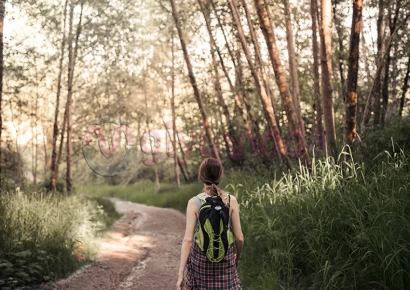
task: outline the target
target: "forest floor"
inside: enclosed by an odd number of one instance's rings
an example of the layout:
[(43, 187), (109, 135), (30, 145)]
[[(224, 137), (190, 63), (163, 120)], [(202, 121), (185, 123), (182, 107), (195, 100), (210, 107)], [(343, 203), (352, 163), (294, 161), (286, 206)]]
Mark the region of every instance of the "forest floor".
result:
[(87, 265), (69, 277), (43, 289), (67, 289), (90, 290), (127, 289), (164, 290), (175, 289), (180, 257), (180, 249), (185, 227), (185, 216), (176, 210), (152, 207), (134, 203), (112, 199), (116, 209), (120, 213), (125, 215), (113, 225), (112, 230), (106, 233), (105, 240), (100, 249), (100, 255), (96, 261)]

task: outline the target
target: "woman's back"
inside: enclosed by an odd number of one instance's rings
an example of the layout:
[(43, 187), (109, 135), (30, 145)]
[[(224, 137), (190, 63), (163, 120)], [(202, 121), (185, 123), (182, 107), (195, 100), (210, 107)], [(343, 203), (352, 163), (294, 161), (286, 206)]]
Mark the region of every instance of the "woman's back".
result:
[[(209, 196), (220, 196), (225, 205), (229, 206), (229, 215), (231, 218), (235, 241), (232, 246), (228, 247), (223, 258), (220, 262), (211, 262), (195, 241), (194, 233), (198, 221), (199, 213), (198, 207), (194, 198), (190, 199), (187, 206), (186, 216), (187, 220), (185, 236), (181, 248), (181, 261), (177, 284), (177, 289), (185, 289), (230, 290), (242, 289), (240, 285), (237, 269), (242, 250), (244, 239), (240, 224), (239, 209), (239, 205), (236, 198), (225, 191), (222, 191), (217, 185), (221, 179), (223, 171), (222, 166), (219, 161), (213, 158), (207, 158), (201, 164), (198, 175), (198, 179), (204, 183), (204, 191), (196, 196), (204, 203)], [(185, 284), (185, 288), (181, 287)]]

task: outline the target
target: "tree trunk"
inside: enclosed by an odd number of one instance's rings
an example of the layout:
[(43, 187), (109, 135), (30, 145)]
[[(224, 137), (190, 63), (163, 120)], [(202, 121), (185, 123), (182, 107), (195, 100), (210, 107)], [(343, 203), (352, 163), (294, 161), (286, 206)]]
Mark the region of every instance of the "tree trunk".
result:
[(265, 87), (262, 82), (251, 59), (249, 49), (245, 37), (237, 10), (236, 6), (232, 0), (228, 0), (228, 4), (231, 11), (232, 16), (234, 25), (238, 33), (242, 47), (246, 57), (252, 75), (254, 79), (256, 88), (261, 102), (271, 131), (275, 142), (275, 148), (278, 152), (279, 160), (284, 161), (287, 167), (290, 169), (292, 168), (284, 146), (283, 141), (280, 135), (278, 127), (276, 122), (273, 108), (271, 99), (266, 95)]
[(388, 104), (389, 84), (389, 71), (391, 60), (391, 49), (390, 47), (387, 51), (387, 55), (386, 62), (384, 66), (384, 69), (383, 74), (381, 79), (382, 83), (382, 100), (380, 116), (380, 122), (381, 126), (384, 126), (386, 113), (387, 111)]
[[(391, 44), (387, 49), (387, 57), (386, 61), (383, 81), (382, 98), (382, 108), (381, 112), (380, 121), (381, 125), (383, 126), (385, 122), (386, 113), (388, 108), (389, 94), (389, 83), (391, 78), (394, 84), (395, 77), (389, 78), (389, 71), (392, 58), (391, 55)], [(396, 5), (394, 11), (394, 16), (389, 8), (389, 27), (390, 35), (393, 34), (396, 28), (400, 10), (401, 6), (401, 1), (397, 1), (395, 5)], [(392, 96), (395, 96), (394, 91)], [(396, 53), (395, 58), (398, 57)], [(393, 85), (393, 90), (395, 85)], [(396, 44), (395, 47), (396, 49)]]
[(16, 187), (20, 187), (22, 186), (23, 176), (21, 160), (21, 156), (19, 144), (18, 139), (20, 135), (19, 125), (18, 123), (16, 127), (15, 121), (14, 114), (12, 106), (12, 101), (10, 98), (9, 102), (10, 104), (11, 120), (16, 132), (15, 145), (16, 146), (17, 160), (16, 179)]
[[(215, 44), (222, 67), (225, 75), (228, 81), (231, 91), (234, 92), (234, 98), (236, 106), (238, 109), (246, 128), (248, 135), (251, 140), (252, 146), (255, 149), (257, 142), (254, 136), (255, 135), (258, 140), (260, 140), (260, 133), (259, 126), (256, 120), (253, 115), (251, 105), (244, 89), (244, 85), (242, 81), (242, 74), (240, 60), (240, 54), (237, 54), (237, 59), (236, 61), (233, 53), (229, 45), (226, 34), (216, 10), (213, 0), (210, 0), (213, 9), (219, 26), (222, 31), (227, 49), (232, 62), (234, 67), (235, 75), (235, 87), (230, 78), (219, 49)], [(254, 129), (254, 134), (248, 123), (248, 120), (245, 113), (241, 102), (240, 97), (244, 101), (247, 112), (249, 117), (249, 121)]]
[(337, 154), (336, 141), (336, 135), (334, 118), (333, 99), (332, 95), (333, 91), (332, 76), (331, 42), (331, 0), (322, 0), (321, 15), (321, 26), (320, 30), (321, 54), (322, 82), (322, 96), (325, 134), (327, 151), (328, 155), (335, 159)]
[[(385, 74), (384, 67), (384, 62), (379, 62), (378, 65), (382, 66), (380, 76), (374, 80), (376, 86), (374, 90), (375, 101), (373, 125), (376, 126), (380, 123), (381, 107), (381, 90)], [(385, 41), (385, 19), (384, 4), (384, 0), (379, 0), (379, 11), (377, 24), (378, 38), (377, 36), (378, 50), (378, 55), (379, 57), (384, 54), (386, 50)]]
[(48, 171), (48, 167), (49, 169), (51, 165), (50, 163), (50, 159), (48, 154), (48, 150), (49, 148), (47, 140), (50, 140), (49, 131), (47, 126), (45, 126), (44, 121), (45, 120), (41, 120), (42, 129), (43, 137), (43, 141), (44, 159), (43, 178), (44, 181), (48, 180), (47, 179)]
[(173, 132), (172, 144), (174, 152), (174, 169), (176, 182), (178, 189), (180, 186), (180, 178), (178, 168), (179, 161), (178, 158), (176, 142), (177, 131), (176, 124), (175, 103), (175, 67), (174, 60), (175, 62), (174, 49), (174, 34), (172, 31), (172, 64), (171, 79), (172, 83), (171, 88), (172, 91), (171, 100), (172, 122)]
[[(32, 116), (31, 122), (32, 138), (32, 168), (33, 184), (36, 185), (37, 183), (37, 169), (38, 161), (37, 163), (38, 155), (38, 104), (38, 96), (39, 98), (38, 92), (38, 88), (37, 90), (36, 97), (35, 99), (34, 112)], [(34, 119), (34, 126), (33, 123), (33, 117)]]
[(264, 0), (254, 0), (261, 28), (264, 35), (273, 69), (275, 74), (275, 79), (279, 89), (283, 106), (287, 116), (289, 129), (292, 135), (295, 135), (298, 141), (298, 150), (301, 154), (299, 159), (305, 164), (309, 164), (310, 162), (308, 153), (306, 149), (305, 142), (302, 135), (292, 99), (292, 98), (288, 89), (286, 78), (283, 68), (280, 61), (279, 52), (277, 47), (274, 32), (269, 17), (267, 5), (265, 4)]
[(203, 104), (202, 98), (197, 85), (195, 77), (193, 71), (192, 66), (186, 45), (184, 35), (181, 27), (179, 18), (175, 3), (175, 0), (170, 0), (172, 9), (172, 14), (176, 28), (177, 28), (178, 34), (180, 39), (181, 47), (183, 51), (185, 61), (187, 66), (190, 82), (192, 86), (196, 100), (197, 101), (202, 118), (203, 124), (208, 141), (212, 151), (213, 157), (220, 160), (220, 156), (213, 139), (212, 138), (211, 130), (209, 126), (208, 118), (207, 113)]
[[(71, 1), (70, 6), (69, 33), (68, 40), (68, 84), (67, 103), (66, 107), (67, 127), (67, 150), (66, 163), (67, 168), (66, 175), (66, 189), (69, 194), (72, 190), (73, 183), (72, 178), (72, 164), (71, 160), (72, 150), (72, 112), (72, 105), (73, 85), (75, 65), (78, 49), (78, 45), (79, 37), (81, 33), (82, 23), (82, 16), (83, 14), (84, 0), (81, 5), (79, 20), (76, 31), (76, 37), (74, 42), (73, 39), (73, 24), (74, 10), (75, 6)], [(74, 50), (73, 49), (73, 44), (75, 45)]]
[(359, 53), (360, 36), (362, 27), (362, 20), (363, 0), (355, 0), (353, 3), (353, 11), (350, 42), (348, 71), (347, 82), (347, 93), (345, 101), (345, 115), (344, 138), (344, 144), (351, 145), (354, 141), (356, 137), (356, 124), (357, 102), (357, 81), (358, 75)]
[(4, 24), (5, 6), (5, 0), (0, 0), (0, 183), (2, 183), (2, 178), (3, 180), (2, 173), (2, 151), (1, 147), (2, 143), (2, 133), (3, 119), (2, 121), (3, 113), (2, 109), (3, 93), (3, 77), (4, 71), (3, 46), (4, 48), (3, 39), (3, 28)]
[(289, 65), (290, 76), (292, 91), (293, 101), (303, 140), (305, 140), (305, 134), (304, 121), (302, 117), (300, 98), (300, 91), (298, 75), (297, 63), (297, 59), (295, 54), (294, 43), (293, 31), (291, 19), (291, 15), (289, 5), (289, 0), (283, 0), (284, 5), (285, 9), (286, 23), (287, 49), (288, 47)]
[(343, 102), (345, 102), (346, 92), (346, 84), (345, 80), (343, 67), (344, 57), (343, 35), (343, 29), (340, 21), (338, 17), (337, 16), (337, 1), (335, 1), (333, 7), (333, 17), (337, 34), (338, 44), (338, 54), (337, 52), (338, 59), (338, 63), (339, 73), (341, 85), (341, 94)]
[(317, 17), (317, 0), (311, 0), (311, 4), (310, 11), (312, 19), (312, 29), (313, 61), (313, 71), (314, 91), (315, 115), (315, 126), (316, 134), (318, 138), (318, 145), (320, 149), (324, 149), (324, 137), (323, 133), (322, 112), (322, 102), (320, 92), (319, 62), (319, 45), (317, 39), (317, 22), (318, 24)]
[(401, 118), (403, 112), (405, 100), (406, 94), (408, 90), (409, 86), (410, 70), (410, 52), (409, 54), (406, 75), (405, 74), (404, 83), (402, 89), (402, 95), (400, 100), (399, 115)]
[(57, 149), (58, 127), (58, 119), (60, 99), (61, 87), (63, 66), (63, 62), (64, 58), (66, 42), (66, 21), (68, 0), (66, 0), (64, 6), (63, 18), (62, 31), (62, 40), (60, 52), (59, 69), (57, 84), (56, 103), (55, 113), (54, 117), (53, 134), (52, 145), (51, 168), (51, 186), (53, 191), (57, 190), (56, 189), (57, 175)]
[(363, 33), (363, 29), (361, 35), (362, 52), (362, 56), (365, 68), (366, 76), (366, 85), (370, 91), (370, 85), (372, 81), (371, 72), (370, 73), (370, 68), (367, 56), (367, 49), (364, 36)]
[[(215, 73), (214, 85), (218, 99), (219, 105), (221, 106), (224, 117), (225, 116), (228, 128), (228, 135), (235, 145), (236, 143), (235, 133), (234, 131), (228, 108), (223, 97), (219, 75), (218, 65), (215, 56), (215, 50), (217, 51), (222, 67), (231, 89), (232, 93), (235, 95), (233, 85), (231, 81), (224, 65), (223, 59), (219, 51), (219, 49), (216, 45), (214, 38), (212, 34), (212, 30), (209, 17), (209, 13), (204, 5), (203, 0), (198, 0), (200, 8), (205, 20), (208, 33), (210, 40), (210, 47), (212, 59), (212, 62)], [(230, 149), (227, 141), (227, 153)]]
[[(366, 104), (361, 124), (361, 133), (363, 134), (365, 131), (366, 124), (367, 124), (370, 118), (371, 101), (373, 94), (373, 93), (377, 88), (377, 83), (379, 83), (380, 74), (381, 74), (383, 66), (381, 64), (385, 61), (386, 55), (386, 53), (382, 53), (384, 54), (379, 55), (377, 61), (377, 68), (373, 82), (367, 98)], [(410, 17), (410, 12), (396, 27), (394, 31), (390, 36), (387, 42), (386, 48), (389, 49), (389, 46), (390, 48), (392, 42), (396, 36), (401, 27), (405, 25)]]

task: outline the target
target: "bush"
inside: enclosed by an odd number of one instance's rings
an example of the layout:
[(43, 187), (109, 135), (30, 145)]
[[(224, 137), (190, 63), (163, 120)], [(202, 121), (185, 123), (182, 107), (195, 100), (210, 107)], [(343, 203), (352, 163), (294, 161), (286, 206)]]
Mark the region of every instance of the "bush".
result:
[(81, 265), (91, 259), (96, 253), (96, 237), (105, 226), (104, 222), (105, 214), (100, 206), (84, 197), (75, 195), (66, 196), (38, 193), (33, 193), (29, 195), (3, 194), (0, 199), (0, 289), (11, 289), (22, 288), (48, 280), (62, 277), (75, 270)]

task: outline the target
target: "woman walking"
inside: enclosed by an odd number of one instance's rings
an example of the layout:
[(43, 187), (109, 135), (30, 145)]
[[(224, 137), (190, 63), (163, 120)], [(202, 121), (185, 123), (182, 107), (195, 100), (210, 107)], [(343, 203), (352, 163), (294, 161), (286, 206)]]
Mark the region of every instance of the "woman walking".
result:
[[(237, 268), (241, 254), (244, 241), (244, 237), (241, 229), (239, 213), (239, 206), (236, 198), (227, 192), (221, 190), (218, 185), (223, 176), (223, 168), (221, 163), (215, 158), (206, 158), (200, 165), (198, 176), (199, 181), (204, 182), (204, 192), (189, 200), (186, 212), (186, 229), (181, 249), (181, 259), (176, 288), (179, 290), (233, 290), (242, 289), (240, 283), (238, 276)], [(203, 239), (201, 239), (199, 233), (200, 229), (199, 222), (199, 207), (207, 201), (212, 201), (207, 197), (216, 197), (219, 196), (228, 209), (230, 220), (230, 228), (233, 232), (233, 236), (227, 238), (228, 242), (234, 240), (225, 251), (223, 259), (219, 262), (211, 262), (205, 253), (200, 249), (204, 247)], [(213, 248), (212, 253), (221, 253), (221, 248)], [(227, 231), (228, 235), (232, 235), (232, 231)], [(221, 207), (215, 206), (219, 211)], [(212, 248), (215, 243), (211, 242)]]

